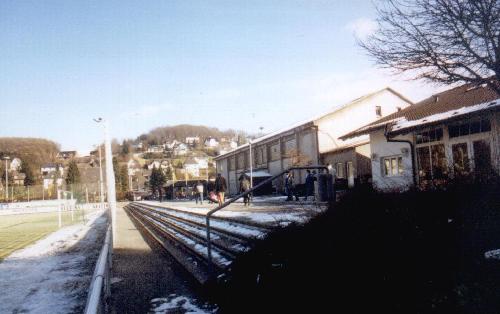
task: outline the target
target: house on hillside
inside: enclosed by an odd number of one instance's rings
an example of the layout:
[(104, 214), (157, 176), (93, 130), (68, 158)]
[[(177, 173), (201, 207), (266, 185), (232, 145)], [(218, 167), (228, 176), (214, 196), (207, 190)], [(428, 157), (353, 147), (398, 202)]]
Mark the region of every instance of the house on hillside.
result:
[(77, 152), (75, 151), (60, 151), (56, 156), (58, 159), (63, 160), (68, 160), (77, 157)]
[[(206, 157), (191, 157), (186, 159), (184, 163), (184, 168), (188, 175), (192, 177), (199, 177), (202, 175), (201, 174), (200, 170), (204, 169), (208, 169), (208, 158)], [(205, 172), (205, 176), (207, 174), (206, 170)]]
[(448, 178), (475, 175), (486, 176), (495, 172), (500, 175), (500, 95), (486, 85), (466, 84), (432, 96), (407, 108), (366, 125), (341, 137), (346, 140), (368, 135), (370, 138), (371, 164), (373, 184), (376, 189), (385, 191), (404, 190), (416, 185), (423, 187), (444, 183)]
[(173, 148), (173, 152), (175, 156), (182, 156), (186, 155), (189, 151), (189, 147), (185, 144), (183, 143), (179, 143)]
[(20, 158), (15, 157), (15, 158), (12, 159), (9, 165), (9, 171), (20, 171), (22, 166), (22, 162)]
[(163, 145), (152, 145), (148, 147), (146, 152), (149, 153), (163, 153), (165, 149)]
[(205, 138), (204, 146), (210, 148), (214, 148), (218, 146), (219, 144), (219, 142), (214, 138), (210, 137), (206, 139)]
[[(376, 92), (361, 97), (341, 106), (332, 109), (321, 115), (255, 139), (248, 143), (215, 158), (217, 165), (217, 171), (223, 174), (227, 178), (230, 194), (236, 194), (238, 186), (238, 178), (241, 173), (248, 172), (250, 162), (249, 146), (252, 145), (252, 163), (254, 171), (261, 170), (261, 174), (275, 175), (295, 165), (307, 165), (330, 164), (336, 168), (338, 181), (342, 181), (352, 186), (355, 182), (370, 176), (371, 172), (369, 160), (370, 156), (369, 139), (367, 135), (363, 135), (347, 140), (340, 140), (340, 136), (373, 121), (382, 116), (391, 114), (409, 106), (412, 102), (390, 88), (385, 88)], [(304, 183), (305, 177), (305, 171), (297, 171), (296, 176), (297, 183)], [(283, 191), (283, 182), (275, 179), (274, 188), (279, 191)]]
[(183, 142), (178, 141), (174, 139), (174, 140), (166, 142), (165, 144), (165, 148), (169, 150), (173, 150), (176, 146), (182, 143)]
[(164, 170), (170, 167), (170, 162), (167, 160), (163, 160), (155, 159), (157, 160), (153, 160), (149, 165), (148, 163), (147, 169), (152, 170), (153, 168), (160, 169)]
[(127, 163), (127, 170), (128, 176), (132, 176), (143, 167), (140, 166), (140, 163), (136, 160), (132, 158), (131, 157)]
[(42, 165), (40, 170), (43, 177), (49, 174), (52, 174), (58, 171), (60, 176), (62, 177), (64, 174), (64, 168), (62, 164), (58, 163), (46, 163)]
[(195, 145), (200, 143), (200, 137), (198, 136), (190, 136), (185, 138), (185, 142), (186, 144), (191, 146), (195, 146)]
[(24, 185), (24, 181), (26, 177), (27, 176), (23, 173), (17, 172), (19, 171), (15, 171), (11, 173), (12, 177), (12, 180), (14, 185), (20, 185), (18, 186)]

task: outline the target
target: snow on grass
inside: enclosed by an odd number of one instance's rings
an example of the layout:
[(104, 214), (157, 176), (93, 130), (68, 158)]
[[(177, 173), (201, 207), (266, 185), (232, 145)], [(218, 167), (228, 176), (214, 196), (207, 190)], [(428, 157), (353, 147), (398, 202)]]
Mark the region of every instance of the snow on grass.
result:
[(200, 314), (204, 314), (215, 313), (218, 309), (208, 306), (207, 304), (200, 306), (195, 304), (196, 300), (185, 296), (177, 296), (173, 294), (166, 298), (158, 298), (151, 300), (151, 304), (152, 304), (150, 312), (155, 313), (179, 313)]
[(75, 225), (63, 228), (28, 247), (12, 254), (0, 264), (0, 313), (69, 313), (82, 306), (85, 302), (86, 293), (92, 273), (93, 265), (88, 265), (88, 257), (93, 255), (96, 248), (98, 254), (101, 243), (97, 243), (97, 233), (95, 227), (106, 223), (106, 218), (102, 215), (103, 211), (99, 211), (88, 216), (89, 222), (85, 225)]

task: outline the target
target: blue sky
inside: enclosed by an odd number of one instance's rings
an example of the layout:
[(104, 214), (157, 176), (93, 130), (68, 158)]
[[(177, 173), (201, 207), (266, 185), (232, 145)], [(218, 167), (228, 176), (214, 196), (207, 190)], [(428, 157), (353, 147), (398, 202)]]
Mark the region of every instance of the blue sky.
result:
[(2, 123), (0, 136), (45, 137), (60, 143), (63, 149), (88, 150), (102, 138), (102, 132), (91, 118), (104, 117), (110, 121), (112, 136), (120, 139), (133, 138), (155, 127), (184, 123), (199, 124), (257, 132), (261, 125), (268, 132), (306, 118), (388, 85), (393, 87), (413, 100), (420, 100), (436, 90), (436, 86), (403, 80), (377, 68), (356, 44), (354, 33), (361, 37), (375, 30), (375, 11), (371, 1), (166, 1), (34, 1), (0, 0), (0, 104)]

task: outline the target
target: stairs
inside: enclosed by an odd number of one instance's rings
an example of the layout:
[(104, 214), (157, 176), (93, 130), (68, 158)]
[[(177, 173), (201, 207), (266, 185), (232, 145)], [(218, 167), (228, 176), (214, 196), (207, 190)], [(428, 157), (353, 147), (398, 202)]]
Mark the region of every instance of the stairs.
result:
[[(202, 284), (208, 281), (211, 277), (207, 257), (205, 215), (176, 209), (135, 202), (131, 202), (124, 208), (146, 233), (155, 240), (166, 250)], [(212, 216), (210, 220), (212, 248), (212, 259), (213, 263), (212, 274), (217, 275), (223, 274), (230, 266), (232, 262), (237, 255), (250, 249), (250, 240), (263, 237), (271, 230), (270, 226), (262, 225), (252, 222), (245, 222), (230, 218)]]

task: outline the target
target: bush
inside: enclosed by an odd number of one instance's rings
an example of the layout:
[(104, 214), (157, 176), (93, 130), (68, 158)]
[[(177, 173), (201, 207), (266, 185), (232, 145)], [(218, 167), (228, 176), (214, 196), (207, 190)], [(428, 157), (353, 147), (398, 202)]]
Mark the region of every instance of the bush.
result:
[(491, 313), (500, 308), (500, 262), (484, 259), (483, 252), (500, 247), (500, 185), (496, 182), (483, 185), (452, 185), (448, 189), (423, 192), (412, 191), (402, 194), (379, 194), (368, 189), (350, 191), (338, 204), (305, 225), (293, 225), (273, 233), (264, 240), (256, 241), (255, 248), (236, 259), (226, 277), (211, 288), (222, 313), (246, 312), (270, 312), (323, 311), (342, 313), (382, 312), (388, 313)]

